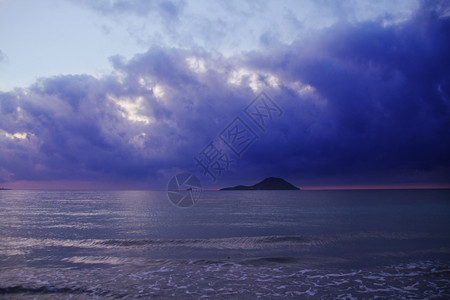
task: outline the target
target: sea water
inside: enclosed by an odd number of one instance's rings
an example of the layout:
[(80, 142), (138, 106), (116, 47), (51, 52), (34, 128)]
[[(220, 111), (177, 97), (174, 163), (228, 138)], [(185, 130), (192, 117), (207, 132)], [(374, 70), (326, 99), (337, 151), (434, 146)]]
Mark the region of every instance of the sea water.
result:
[(203, 191), (196, 206), (181, 209), (172, 205), (164, 191), (0, 191), (0, 297), (24, 299), (147, 298), (241, 299), (308, 298), (450, 298), (450, 190), (355, 190), (351, 191)]

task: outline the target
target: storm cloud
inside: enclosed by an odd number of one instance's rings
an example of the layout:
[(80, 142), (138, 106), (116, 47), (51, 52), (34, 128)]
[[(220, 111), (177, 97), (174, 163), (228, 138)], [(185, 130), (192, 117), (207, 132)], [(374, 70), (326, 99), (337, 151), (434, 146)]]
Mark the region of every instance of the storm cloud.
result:
[[(98, 77), (86, 75), (63, 75), (40, 79), (31, 86), (0, 93), (0, 182), (51, 180), (136, 181), (151, 187), (162, 187), (170, 177), (183, 170), (197, 173), (206, 185), (223, 186), (239, 181), (252, 182), (267, 176), (283, 176), (300, 186), (394, 184), (448, 184), (450, 179), (450, 40), (450, 19), (447, 8), (442, 2), (435, 5), (424, 4), (406, 21), (388, 23), (386, 19), (357, 22), (340, 21), (330, 27), (316, 30), (315, 34), (282, 44), (269, 34), (260, 37), (267, 47), (230, 56), (200, 48), (188, 49), (155, 46), (129, 59), (119, 56), (109, 58), (115, 73)], [(258, 139), (216, 183), (210, 183), (194, 163), (193, 157), (210, 141), (263, 90), (284, 112), (281, 118), (271, 121), (266, 132), (258, 132)], [(178, 14), (168, 8), (168, 13)]]

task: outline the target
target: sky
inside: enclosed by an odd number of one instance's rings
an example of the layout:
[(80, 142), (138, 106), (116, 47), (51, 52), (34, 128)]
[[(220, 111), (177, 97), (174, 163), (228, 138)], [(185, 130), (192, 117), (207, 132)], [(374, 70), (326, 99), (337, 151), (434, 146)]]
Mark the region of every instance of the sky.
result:
[(175, 174), (187, 172), (197, 176), (203, 187), (212, 189), (238, 184), (253, 184), (268, 176), (281, 177), (297, 186), (306, 188), (349, 187), (450, 187), (450, 3), (446, 1), (351, 1), (220, 1), (106, 0), (102, 1), (74, 0), (0, 0), (0, 187), (18, 188), (145, 189), (164, 189)]

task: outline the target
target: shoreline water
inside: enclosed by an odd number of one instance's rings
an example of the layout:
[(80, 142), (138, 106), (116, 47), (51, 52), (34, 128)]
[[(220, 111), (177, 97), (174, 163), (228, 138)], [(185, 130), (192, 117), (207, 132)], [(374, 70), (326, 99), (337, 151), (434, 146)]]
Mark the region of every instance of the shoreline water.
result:
[(372, 298), (376, 296), (391, 298), (403, 298), (450, 297), (450, 233), (447, 226), (450, 211), (449, 192), (441, 190), (401, 191), (293, 191), (289, 192), (265, 191), (236, 191), (204, 192), (197, 205), (189, 209), (179, 209), (170, 204), (164, 192), (140, 191), (14, 191), (0, 194), (0, 216), (3, 221), (0, 227), (0, 296), (19, 298), (131, 298), (139, 297), (186, 298), (321, 298)]

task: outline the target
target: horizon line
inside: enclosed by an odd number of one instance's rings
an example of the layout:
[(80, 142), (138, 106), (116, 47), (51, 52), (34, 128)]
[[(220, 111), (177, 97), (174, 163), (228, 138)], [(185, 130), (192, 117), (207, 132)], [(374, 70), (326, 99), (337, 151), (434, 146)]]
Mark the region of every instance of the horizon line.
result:
[[(380, 185), (348, 186), (295, 186), (304, 191), (308, 191), (345, 190), (414, 190), (437, 189), (450, 189), (450, 185)], [(147, 188), (129, 187), (117, 188), (95, 187), (56, 187), (54, 188), (46, 186), (40, 187), (27, 187), (15, 188), (4, 186), (0, 186), (0, 190), (14, 190), (18, 191), (23, 190), (50, 190), (59, 191), (68, 190), (91, 191), (97, 190), (112, 191), (167, 191), (167, 188)], [(221, 191), (221, 188), (202, 188), (202, 191)], [(260, 191), (259, 189), (254, 191)]]

